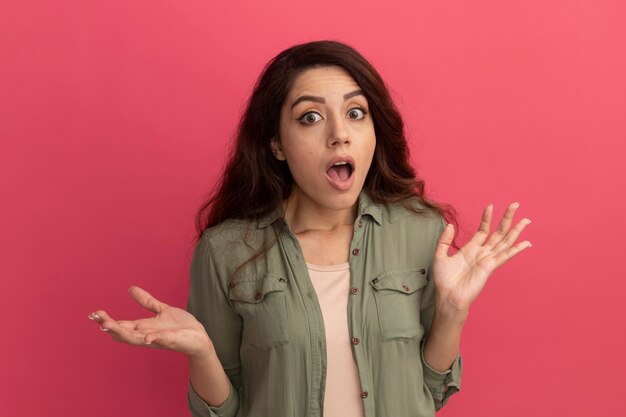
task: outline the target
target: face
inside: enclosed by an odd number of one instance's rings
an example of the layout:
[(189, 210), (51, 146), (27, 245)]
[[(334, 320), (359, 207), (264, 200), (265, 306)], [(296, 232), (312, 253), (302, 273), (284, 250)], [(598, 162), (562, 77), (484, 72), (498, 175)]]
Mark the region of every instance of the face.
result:
[(280, 143), (276, 138), (272, 142), (272, 150), (277, 158), (287, 162), (295, 183), (292, 192), (298, 193), (298, 201), (305, 201), (326, 209), (345, 209), (353, 207), (362, 188), (373, 158), (376, 142), (374, 126), (369, 110), (367, 99), (354, 79), (342, 67), (330, 66), (306, 70), (297, 77), (291, 90), (282, 107), (280, 121)]

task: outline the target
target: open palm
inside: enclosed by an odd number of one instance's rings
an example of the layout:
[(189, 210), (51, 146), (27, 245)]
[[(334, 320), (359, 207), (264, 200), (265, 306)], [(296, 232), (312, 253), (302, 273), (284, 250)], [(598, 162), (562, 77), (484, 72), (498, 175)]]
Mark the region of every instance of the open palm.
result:
[(493, 211), (493, 205), (488, 205), (484, 210), (481, 223), (477, 232), (456, 254), (449, 256), (448, 252), (454, 236), (454, 230), (451, 224), (447, 225), (438, 240), (433, 263), (433, 278), (436, 287), (438, 303), (442, 303), (459, 311), (466, 311), (485, 286), (488, 278), (496, 269), (525, 249), (531, 246), (530, 242), (525, 241), (514, 244), (523, 229), (530, 223), (530, 219), (524, 218), (511, 229), (511, 225), (515, 212), (520, 205), (514, 202), (508, 208), (504, 214), (496, 231), (489, 236)]
[(157, 315), (153, 317), (135, 320), (114, 320), (103, 310), (99, 310), (89, 315), (89, 318), (100, 324), (101, 330), (106, 331), (117, 341), (137, 346), (147, 346), (158, 348), (175, 350), (188, 355), (194, 355), (206, 350), (206, 346), (211, 346), (211, 342), (203, 326), (189, 313), (185, 310), (167, 305), (153, 297), (146, 291), (138, 287), (132, 287), (128, 290), (132, 298), (145, 308)]

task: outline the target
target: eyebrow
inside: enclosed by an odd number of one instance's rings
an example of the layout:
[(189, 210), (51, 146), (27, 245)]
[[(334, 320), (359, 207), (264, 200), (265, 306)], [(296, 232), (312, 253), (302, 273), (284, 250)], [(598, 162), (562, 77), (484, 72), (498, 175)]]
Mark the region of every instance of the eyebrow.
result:
[[(306, 101), (310, 101), (324, 104), (326, 101), (324, 97), (312, 96), (308, 95), (304, 95), (295, 100), (291, 106), (291, 110), (292, 109), (301, 102)], [(364, 95), (364, 91), (359, 89), (343, 95), (344, 101), (358, 95)]]

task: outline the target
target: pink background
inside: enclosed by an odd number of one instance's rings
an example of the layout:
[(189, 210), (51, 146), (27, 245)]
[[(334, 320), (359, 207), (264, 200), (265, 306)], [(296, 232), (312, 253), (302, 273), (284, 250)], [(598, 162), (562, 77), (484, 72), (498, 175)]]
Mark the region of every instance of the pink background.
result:
[(519, 201), (518, 219), (527, 215), (533, 222), (523, 234), (534, 246), (496, 272), (471, 310), (461, 343), (464, 360), (463, 388), (438, 415), (445, 416), (554, 416), (625, 415), (624, 388), (626, 325), (623, 237), (625, 229), (626, 42), (623, 1), (400, 1), (371, 2), (289, 1), (260, 2), (67, 0), (62, 2), (3, 0), (0, 4), (0, 263), (1, 273), (0, 416), (186, 416), (187, 361), (180, 354), (118, 345), (86, 318), (91, 311), (104, 307), (116, 318), (136, 318), (144, 314), (125, 293), (130, 284), (142, 285), (168, 303), (184, 306), (188, 291), (188, 271), (194, 236), (193, 215), (219, 172), (241, 109), (262, 66), (279, 51), (295, 43), (326, 38), (348, 41), (370, 59), (389, 84), (407, 123), (413, 158), (433, 197), (455, 205), (467, 230), (476, 229), (484, 205), (493, 201), (498, 220), (508, 202)]

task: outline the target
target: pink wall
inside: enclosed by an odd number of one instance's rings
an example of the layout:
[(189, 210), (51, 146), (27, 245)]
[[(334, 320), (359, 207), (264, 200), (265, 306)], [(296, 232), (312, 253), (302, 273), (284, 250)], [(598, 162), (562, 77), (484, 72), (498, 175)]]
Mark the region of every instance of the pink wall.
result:
[(129, 284), (142, 285), (167, 302), (184, 306), (188, 290), (188, 266), (193, 246), (193, 214), (219, 171), (239, 113), (263, 64), (283, 48), (308, 40), (331, 38), (351, 43), (375, 64), (390, 85), (407, 122), (414, 159), (434, 198), (455, 204), (468, 231), (477, 227), (483, 206), (493, 201), (498, 219), (507, 203), (520, 201), (519, 216), (534, 220), (524, 233), (534, 246), (496, 272), (471, 311), (461, 344), (465, 368), (462, 391), (438, 414), (442, 416), (554, 416), (623, 415), (626, 327), (623, 237), (625, 226), (626, 55), (623, 1), (409, 1), (373, 2), (288, 1), (260, 2), (66, 0), (62, 2), (3, 0), (0, 7), (0, 260), (1, 269), (0, 416), (186, 416), (186, 361), (179, 354), (118, 345), (94, 327), (87, 314), (102, 307), (118, 318), (135, 318), (144, 313), (126, 295)]

